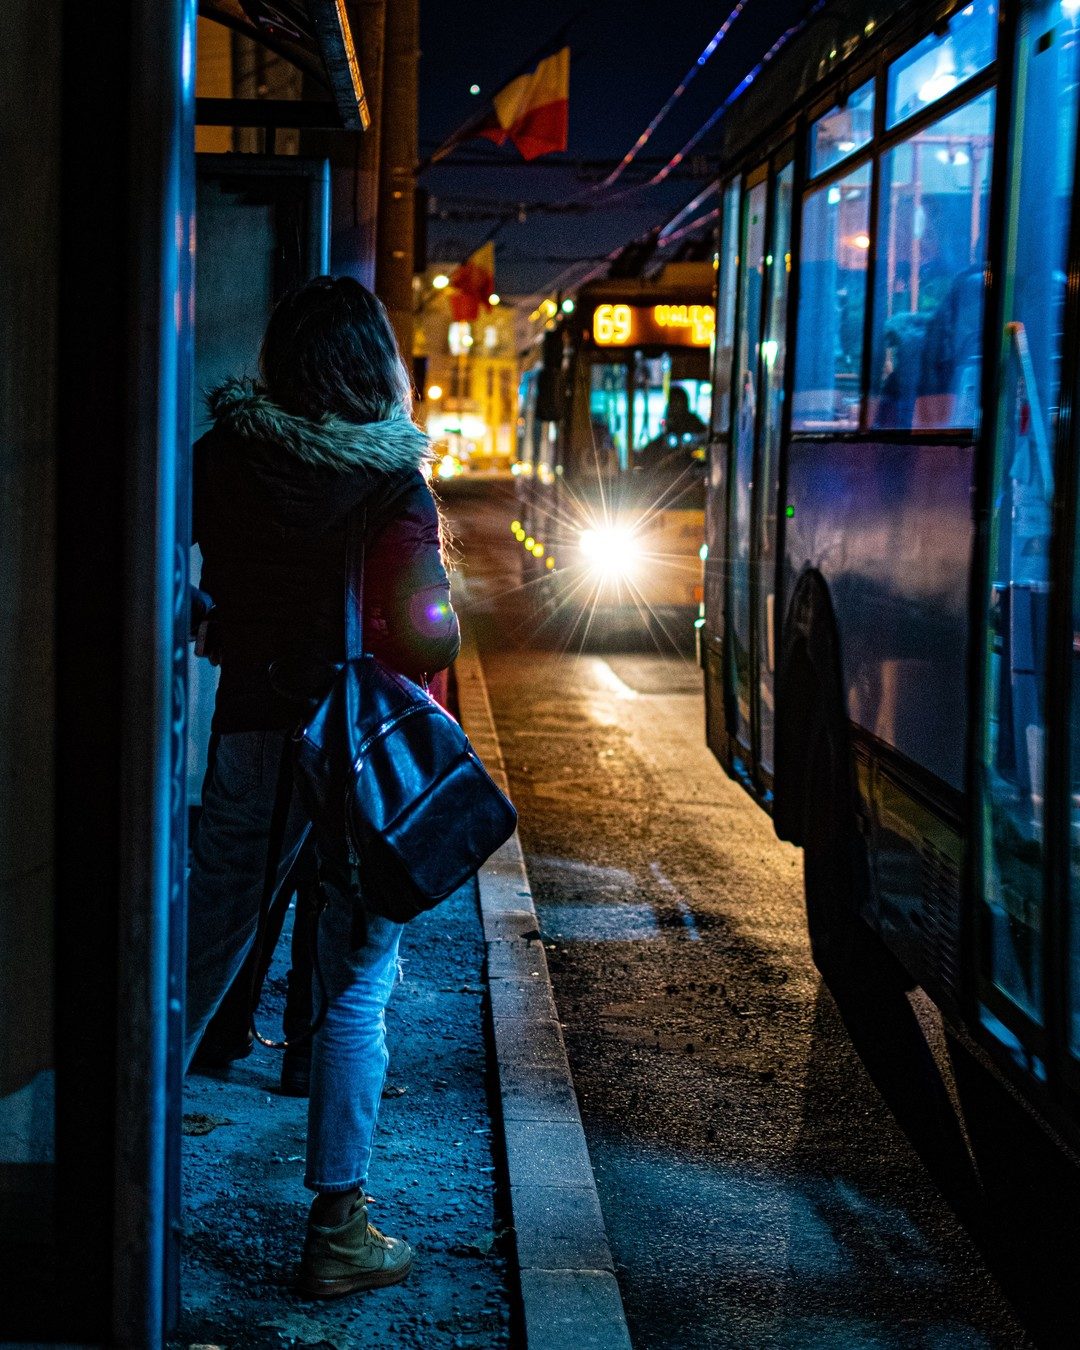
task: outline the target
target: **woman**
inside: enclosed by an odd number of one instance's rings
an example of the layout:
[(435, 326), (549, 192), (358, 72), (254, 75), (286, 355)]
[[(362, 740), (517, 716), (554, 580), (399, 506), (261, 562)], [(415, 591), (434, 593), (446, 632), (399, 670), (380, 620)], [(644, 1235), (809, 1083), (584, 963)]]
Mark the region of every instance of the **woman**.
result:
[[(366, 646), (390, 666), (418, 681), (452, 663), (460, 637), (441, 551), (438, 511), (423, 473), (429, 454), (427, 438), (411, 420), (410, 384), (383, 306), (353, 279), (321, 277), (280, 302), (269, 322), (260, 357), (261, 383), (229, 382), (209, 397), (214, 426), (195, 446), (194, 533), (205, 560), (201, 584), (214, 598), (221, 675), (189, 889), (186, 1063), (253, 943), (266, 870), (270, 824), (280, 783), (290, 792), (288, 739), (304, 710), (270, 681), (274, 662), (325, 672), (344, 657), (346, 521), (354, 507), (365, 504), (367, 528), (364, 616)], [(358, 899), (336, 841), (316, 839), (326, 909), (319, 924), (318, 951), (328, 1010), (313, 1045), (305, 1186), (314, 1191), (298, 1287), (309, 1296), (327, 1297), (397, 1281), (407, 1276), (413, 1255), (405, 1241), (385, 1237), (368, 1223), (364, 1187), (386, 1067), (384, 1008), (395, 982), (401, 926), (372, 912), (357, 926)], [(293, 791), (276, 878), (280, 886), (310, 827)]]

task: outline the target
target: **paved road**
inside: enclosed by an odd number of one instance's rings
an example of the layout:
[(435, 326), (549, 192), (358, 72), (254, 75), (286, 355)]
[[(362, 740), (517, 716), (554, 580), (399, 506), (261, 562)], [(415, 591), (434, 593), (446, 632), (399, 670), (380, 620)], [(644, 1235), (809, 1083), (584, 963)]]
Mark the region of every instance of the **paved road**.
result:
[[(845, 1008), (843, 1017), (809, 961), (803, 917), (800, 854), (776, 840), (766, 817), (729, 781), (704, 746), (699, 672), (690, 657), (644, 650), (565, 653), (538, 636), (516, 579), (517, 555), (509, 531), (513, 502), (503, 488), (457, 494), (448, 502), (462, 555), (460, 595), (473, 618), (510, 779), (588, 1138), (636, 1347), (1019, 1347), (1032, 1343), (973, 1238), (955, 1212), (971, 1200), (962, 1173), (966, 1155), (946, 1095), (953, 1085), (936, 1077), (926, 1043), (945, 1061), (935, 1013), (919, 997), (886, 1011)], [(905, 1118), (902, 1130), (875, 1081)], [(949, 1202), (931, 1177), (945, 1178)]]

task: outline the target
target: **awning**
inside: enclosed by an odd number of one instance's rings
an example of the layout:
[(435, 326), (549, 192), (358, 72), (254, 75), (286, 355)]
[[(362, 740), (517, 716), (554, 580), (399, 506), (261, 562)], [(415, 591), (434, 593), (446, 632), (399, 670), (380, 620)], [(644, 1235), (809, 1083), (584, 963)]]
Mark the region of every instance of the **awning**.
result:
[(342, 0), (199, 0), (198, 11), (203, 18), (219, 22), (268, 48), (321, 83), (331, 95), (337, 116), (330, 120), (327, 104), (305, 101), (233, 100), (200, 99), (196, 119), (204, 124), (248, 125), (266, 122), (284, 126), (336, 125), (349, 130), (367, 130), (371, 121), (363, 87), (353, 37)]

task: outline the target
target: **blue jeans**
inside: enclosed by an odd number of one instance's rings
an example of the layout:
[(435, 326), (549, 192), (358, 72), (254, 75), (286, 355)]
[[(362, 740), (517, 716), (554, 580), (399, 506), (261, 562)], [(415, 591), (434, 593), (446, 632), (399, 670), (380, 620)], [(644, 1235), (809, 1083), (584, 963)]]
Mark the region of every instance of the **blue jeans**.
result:
[[(350, 951), (353, 907), (351, 896), (327, 884), (327, 905), (319, 924), (318, 954), (327, 997), (327, 1015), (313, 1041), (305, 1186), (319, 1192), (343, 1192), (365, 1184), (387, 1063), (384, 1010), (398, 977), (398, 948), (403, 925), (368, 913), (366, 944)], [(270, 823), (287, 732), (226, 733), (219, 738), (204, 783), (202, 812), (192, 845), (193, 863), (189, 881), (185, 1065), (189, 1064), (209, 1021), (243, 963), (255, 936), (264, 881)], [(294, 792), (289, 810), (277, 880), (281, 886), (311, 826)]]

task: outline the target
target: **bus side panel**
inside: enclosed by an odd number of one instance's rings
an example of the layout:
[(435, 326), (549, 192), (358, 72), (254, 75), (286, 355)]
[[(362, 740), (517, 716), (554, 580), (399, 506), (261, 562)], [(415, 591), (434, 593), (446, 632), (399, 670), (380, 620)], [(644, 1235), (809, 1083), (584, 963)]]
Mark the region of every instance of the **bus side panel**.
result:
[[(959, 897), (955, 818), (964, 779), (966, 704), (967, 602), (973, 538), (971, 511), (972, 446), (794, 441), (789, 450), (782, 612), (786, 613), (800, 577), (812, 568), (828, 588), (839, 641), (841, 689), (859, 753), (876, 767), (858, 776), (862, 812), (869, 823), (876, 904), (870, 916), (916, 977), (937, 986), (937, 972), (949, 959)], [(953, 842), (942, 841), (941, 825)]]

